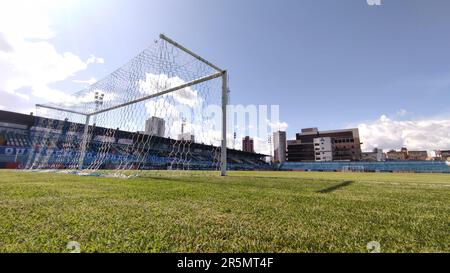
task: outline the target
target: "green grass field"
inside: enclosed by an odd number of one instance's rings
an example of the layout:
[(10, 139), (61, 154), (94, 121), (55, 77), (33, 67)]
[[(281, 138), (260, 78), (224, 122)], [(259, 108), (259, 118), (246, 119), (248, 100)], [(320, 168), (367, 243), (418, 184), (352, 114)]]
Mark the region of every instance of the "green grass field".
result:
[(126, 179), (95, 177), (87, 177), (65, 174), (0, 171), (0, 252), (68, 252), (66, 246), (69, 241), (80, 242), (82, 252), (367, 252), (367, 242), (379, 241), (382, 252), (450, 252), (450, 175), (440, 174), (388, 174), (267, 172), (231, 172), (229, 177), (198, 173), (194, 176), (186, 175), (176, 176), (160, 172), (160, 177), (145, 177)]

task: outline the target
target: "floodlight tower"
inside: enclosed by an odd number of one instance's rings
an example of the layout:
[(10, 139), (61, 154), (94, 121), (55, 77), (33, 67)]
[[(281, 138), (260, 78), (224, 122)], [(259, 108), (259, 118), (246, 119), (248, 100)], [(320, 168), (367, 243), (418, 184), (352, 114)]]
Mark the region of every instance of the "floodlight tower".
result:
[[(95, 102), (94, 100), (95, 106), (95, 111), (96, 113), (103, 104), (104, 100), (104, 93), (99, 93), (97, 90), (95, 93), (95, 98), (94, 96)], [(93, 124), (95, 127), (96, 123), (97, 115), (94, 116)]]

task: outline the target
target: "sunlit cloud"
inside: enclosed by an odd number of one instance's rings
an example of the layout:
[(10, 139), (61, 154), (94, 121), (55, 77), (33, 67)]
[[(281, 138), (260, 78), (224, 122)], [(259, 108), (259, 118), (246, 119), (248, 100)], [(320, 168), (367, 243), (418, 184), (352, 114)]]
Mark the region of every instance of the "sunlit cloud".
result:
[(87, 85), (88, 86), (89, 86), (97, 82), (97, 79), (94, 77), (89, 78), (91, 79), (85, 80), (73, 80), (74, 83), (78, 83)]
[(450, 117), (425, 118), (413, 120), (399, 120), (383, 115), (378, 119), (370, 122), (361, 123), (358, 127), (360, 131), (361, 139), (364, 143), (362, 148), (367, 151), (377, 147), (385, 150), (398, 149), (402, 147), (406, 147), (411, 150), (426, 150), (430, 152), (434, 150), (443, 149), (450, 149)]
[(268, 120), (269, 127), (273, 130), (271, 131), (286, 131), (288, 127), (288, 124), (285, 122), (281, 122), (279, 121), (275, 122), (271, 122)]
[[(145, 80), (139, 80), (138, 86), (140, 92), (147, 95), (151, 95), (171, 88), (179, 86), (186, 83), (185, 81), (178, 77), (169, 77), (164, 74), (157, 75), (150, 73), (146, 73)], [(202, 97), (200, 97), (197, 90), (195, 90), (191, 87), (188, 87), (172, 92), (167, 95), (173, 97), (176, 102), (190, 107), (199, 107), (203, 101)]]
[[(20, 107), (20, 100), (30, 100), (30, 97), (43, 98), (51, 102), (59, 102), (69, 99), (68, 95), (60, 90), (49, 87), (54, 83), (66, 80), (81, 71), (86, 70), (89, 64), (105, 63), (102, 58), (90, 55), (85, 62), (78, 56), (70, 52), (59, 52), (49, 40), (58, 34), (51, 25), (50, 12), (67, 1), (36, 0), (30, 1), (17, 0), (19, 1), (0, 1), (0, 72), (0, 92), (5, 92), (16, 96), (18, 100), (16, 105)], [(15, 105), (8, 105), (9, 108)]]
[(99, 57), (97, 57), (91, 54), (87, 60), (86, 63), (89, 64), (94, 63), (98, 64), (102, 64), (104, 63), (104, 59)]

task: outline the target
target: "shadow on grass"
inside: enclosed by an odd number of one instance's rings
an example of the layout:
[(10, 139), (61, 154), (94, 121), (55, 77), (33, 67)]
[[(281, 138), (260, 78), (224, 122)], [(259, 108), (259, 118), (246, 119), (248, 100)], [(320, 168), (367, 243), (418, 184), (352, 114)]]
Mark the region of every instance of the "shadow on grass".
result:
[(186, 179), (188, 177), (178, 177), (172, 176), (174, 177), (166, 176), (139, 176), (134, 178), (134, 179), (141, 180), (155, 180), (171, 182), (194, 182)]
[(340, 183), (324, 189), (316, 191), (318, 193), (329, 193), (335, 191), (339, 189), (350, 185), (354, 183), (354, 181), (345, 181), (341, 183)]

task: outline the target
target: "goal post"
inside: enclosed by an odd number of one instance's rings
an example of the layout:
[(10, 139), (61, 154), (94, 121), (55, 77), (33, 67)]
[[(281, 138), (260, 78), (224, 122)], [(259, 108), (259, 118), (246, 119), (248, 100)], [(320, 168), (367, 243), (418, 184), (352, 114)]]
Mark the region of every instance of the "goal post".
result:
[(227, 73), (225, 70), (222, 75), (222, 131), (221, 152), (221, 176), (226, 176), (227, 164), (227, 126), (226, 128), (227, 122), (227, 116), (228, 94), (228, 80)]
[[(65, 101), (35, 105), (41, 111), (34, 127), (33, 152), (28, 161), (27, 169), (76, 169), (90, 172), (102, 169), (114, 169), (121, 172), (144, 169), (208, 169), (207, 165), (211, 163), (210, 169), (219, 169), (222, 176), (227, 175), (227, 128), (228, 80), (226, 72), (168, 37), (162, 34), (155, 45), (145, 50), (125, 65), (89, 87), (68, 97)], [(221, 118), (215, 116), (211, 118), (211, 105), (220, 109)], [(67, 121), (62, 125), (54, 127), (54, 123), (62, 120)], [(155, 159), (158, 163), (149, 163), (149, 158)]]

